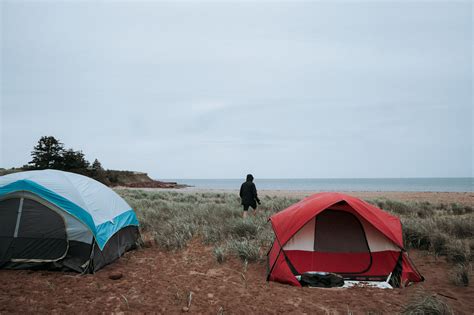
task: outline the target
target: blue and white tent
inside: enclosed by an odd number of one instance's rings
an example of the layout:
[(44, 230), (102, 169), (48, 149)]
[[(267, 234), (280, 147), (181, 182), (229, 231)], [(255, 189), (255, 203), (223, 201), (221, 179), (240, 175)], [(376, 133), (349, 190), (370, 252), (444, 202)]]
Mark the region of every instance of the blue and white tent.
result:
[(68, 268), (83, 272), (92, 272), (118, 258), (127, 250), (134, 247), (139, 238), (138, 221), (134, 211), (121, 197), (108, 187), (86, 176), (55, 170), (42, 170), (14, 173), (0, 177), (0, 266), (15, 268), (29, 267), (39, 265), (55, 268)]

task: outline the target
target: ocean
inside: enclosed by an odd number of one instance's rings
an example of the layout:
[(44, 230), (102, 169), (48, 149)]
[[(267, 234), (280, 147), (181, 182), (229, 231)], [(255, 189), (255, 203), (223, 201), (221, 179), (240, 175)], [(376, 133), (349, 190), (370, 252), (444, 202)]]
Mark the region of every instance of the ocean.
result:
[[(329, 179), (262, 179), (256, 178), (254, 182), (259, 190), (284, 190), (307, 191), (406, 191), (421, 192), (425, 191), (432, 192), (473, 192), (474, 177), (468, 178), (385, 178), (369, 179), (365, 178)], [(243, 179), (164, 179), (164, 181), (172, 181), (202, 189), (212, 189), (235, 190), (239, 189)]]

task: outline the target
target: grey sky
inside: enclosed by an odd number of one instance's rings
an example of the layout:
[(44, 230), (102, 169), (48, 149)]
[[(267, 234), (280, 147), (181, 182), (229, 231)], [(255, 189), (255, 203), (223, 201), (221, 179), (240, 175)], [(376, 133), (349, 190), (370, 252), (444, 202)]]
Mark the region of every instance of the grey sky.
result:
[(472, 42), (472, 1), (456, 2), (261, 2), (135, 2), (5, 1), (1, 1), (1, 142), (0, 167), (20, 166), (28, 162), (31, 150), (41, 135), (54, 135), (70, 147), (83, 150), (89, 160), (97, 158), (108, 168), (146, 171), (156, 178), (238, 178), (251, 171), (258, 178), (313, 177), (444, 177), (473, 175)]

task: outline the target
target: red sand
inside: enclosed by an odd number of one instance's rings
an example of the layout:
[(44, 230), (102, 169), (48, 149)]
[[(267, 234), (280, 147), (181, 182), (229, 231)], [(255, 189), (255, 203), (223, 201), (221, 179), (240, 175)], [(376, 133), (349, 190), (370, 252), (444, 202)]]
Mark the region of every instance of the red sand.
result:
[[(393, 313), (400, 310), (411, 297), (419, 291), (436, 294), (445, 301), (459, 314), (474, 314), (474, 288), (470, 287), (457, 287), (450, 283), (449, 276), (450, 266), (444, 260), (433, 256), (425, 252), (412, 252), (412, 259), (426, 279), (425, 282), (403, 289), (385, 290), (361, 288), (341, 289), (298, 288), (277, 283), (265, 281), (266, 267), (263, 263), (249, 264), (246, 271), (243, 263), (236, 259), (218, 265), (212, 254), (212, 248), (203, 246), (198, 240), (194, 240), (186, 250), (175, 252), (165, 252), (155, 247), (142, 249), (130, 252), (115, 263), (108, 266), (93, 275), (81, 275), (61, 272), (0, 270), (0, 313), (18, 313), (121, 312), (154, 312), (166, 314), (184, 312), (190, 302), (189, 313), (223, 313), (234, 314), (291, 313), (295, 314), (334, 313)], [(108, 275), (120, 273), (124, 276), (118, 280), (110, 280)]]

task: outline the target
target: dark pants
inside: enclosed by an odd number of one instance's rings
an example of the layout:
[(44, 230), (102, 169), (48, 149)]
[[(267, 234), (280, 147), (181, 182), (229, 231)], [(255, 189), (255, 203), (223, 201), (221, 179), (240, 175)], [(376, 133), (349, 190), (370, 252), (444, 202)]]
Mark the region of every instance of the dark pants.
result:
[(243, 204), (243, 209), (244, 211), (248, 211), (249, 207), (251, 207), (255, 210), (257, 207), (256, 203), (254, 204), (249, 204), (251, 205), (245, 204)]

